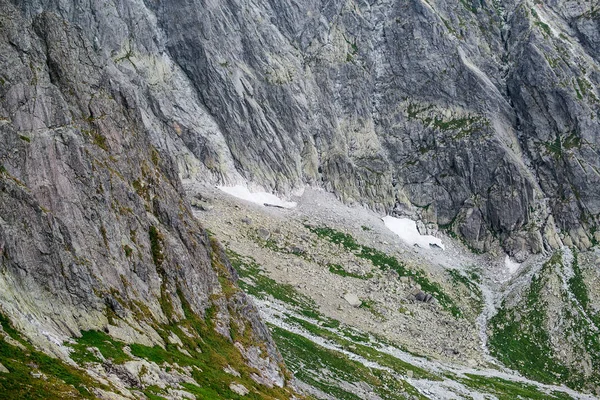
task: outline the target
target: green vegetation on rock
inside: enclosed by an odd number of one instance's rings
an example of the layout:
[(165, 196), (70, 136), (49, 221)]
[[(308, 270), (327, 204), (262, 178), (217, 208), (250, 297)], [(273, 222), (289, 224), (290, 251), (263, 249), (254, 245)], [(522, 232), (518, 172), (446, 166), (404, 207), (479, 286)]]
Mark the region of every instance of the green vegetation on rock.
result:
[(328, 264), (328, 268), (331, 273), (344, 277), (350, 277), (360, 279), (368, 279), (372, 277), (372, 274), (364, 274), (366, 275), (357, 274), (346, 271), (344, 267), (338, 264)]
[[(348, 351), (391, 370), (400, 375), (411, 373), (414, 377), (437, 380), (437, 376), (376, 349), (381, 344), (371, 341), (370, 336), (341, 325), (339, 321), (323, 316), (316, 308), (316, 304), (310, 299), (300, 293), (292, 286), (278, 283), (266, 276), (261, 267), (251, 257), (243, 257), (231, 250), (227, 250), (228, 256), (240, 277), (240, 285), (248, 294), (265, 299), (271, 297), (285, 304), (290, 310), (298, 313), (299, 317), (288, 315), (284, 318), (287, 323), (311, 334), (333, 343), (343, 350)], [(419, 394), (416, 390), (406, 382), (399, 381), (388, 372), (368, 368), (355, 361), (351, 361), (341, 352), (328, 350), (297, 334), (271, 325), (271, 331), (288, 366), (295, 373), (297, 378), (313, 386), (338, 399), (361, 399), (343, 387), (345, 382), (357, 383), (363, 382), (373, 387), (374, 391), (387, 399), (403, 398), (402, 393)], [(314, 374), (321, 369), (313, 369), (317, 364), (331, 372), (326, 375)]]
[[(139, 343), (127, 344), (112, 337), (106, 332), (94, 330), (83, 331), (79, 338), (73, 338), (66, 345), (72, 349), (70, 358), (81, 367), (89, 368), (93, 364), (103, 364), (108, 361), (115, 366), (139, 359), (154, 363), (166, 371), (186, 369), (195, 383), (187, 383), (173, 388), (186, 391), (198, 399), (251, 399), (255, 400), (291, 398), (295, 393), (288, 387), (271, 387), (257, 383), (252, 377), (261, 375), (261, 371), (249, 365), (245, 357), (237, 346), (241, 345), (246, 349), (253, 347), (260, 349), (263, 357), (267, 356), (264, 341), (256, 337), (249, 321), (230, 308), (231, 319), (228, 338), (217, 332), (217, 305), (211, 305), (201, 316), (195, 313), (180, 289), (171, 295), (164, 291), (160, 303), (169, 322), (159, 322), (143, 304), (129, 304), (120, 300), (122, 305), (136, 310), (136, 318), (150, 324), (161, 338), (164, 345), (149, 346)], [(94, 381), (86, 372), (43, 354), (23, 339), (4, 316), (0, 315), (0, 363), (9, 370), (8, 374), (0, 372), (0, 398), (29, 399), (68, 398), (96, 398), (94, 388), (112, 391), (116, 389)], [(231, 297), (240, 294), (230, 275), (226, 280), (227, 269), (213, 241), (211, 259), (222, 285), (222, 293), (213, 295), (212, 299), (217, 304), (220, 296), (226, 296), (228, 304), (235, 304)], [(163, 399), (168, 397), (166, 390), (156, 385), (144, 383), (140, 372), (142, 387), (137, 388), (150, 399)], [(234, 392), (229, 386), (234, 383), (242, 385), (251, 392), (243, 396)], [(151, 228), (150, 233), (152, 241), (160, 242), (160, 234)], [(13, 340), (1, 340), (2, 329)], [(113, 312), (109, 320), (113, 325), (118, 316)], [(239, 377), (226, 372), (226, 367), (235, 370)], [(286, 369), (282, 366), (285, 378), (289, 378)]]
[(415, 388), (406, 382), (398, 379), (387, 371), (374, 369), (365, 366), (357, 361), (352, 360), (342, 353), (324, 348), (304, 337), (275, 326), (271, 326), (273, 336), (289, 367), (300, 380), (309, 384), (338, 399), (345, 400), (358, 400), (362, 398), (348, 389), (348, 384), (356, 384), (363, 382), (384, 399), (405, 399), (407, 393), (416, 396), (420, 399), (425, 399)]
[[(165, 368), (191, 367), (191, 374), (197, 385), (191, 384), (184, 385), (182, 389), (187, 390), (199, 399), (215, 399), (219, 398), (238, 399), (275, 399), (288, 398), (292, 395), (287, 388), (269, 387), (257, 384), (250, 376), (260, 372), (248, 365), (240, 352), (229, 339), (218, 333), (215, 329), (216, 308), (207, 309), (205, 318), (198, 317), (180, 293), (178, 293), (184, 312), (184, 318), (167, 324), (157, 324), (153, 326), (164, 340), (165, 346), (149, 346), (137, 343), (129, 345), (131, 354), (135, 357), (147, 360)], [(112, 338), (103, 332), (87, 331), (74, 343), (73, 359), (79, 363), (96, 362), (101, 361), (88, 349), (96, 348), (103, 356), (117, 364), (130, 360), (123, 350), (126, 344)], [(232, 339), (243, 344), (261, 346), (248, 336), (249, 330), (247, 326), (242, 334), (235, 329), (231, 331)], [(232, 391), (229, 386), (235, 382), (243, 385), (252, 392), (245, 396), (241, 396)], [(163, 391), (156, 387), (145, 387), (144, 392), (149, 398), (162, 398)], [(224, 367), (230, 367), (240, 373), (241, 377), (236, 377), (224, 371)], [(168, 338), (173, 335), (177, 336), (184, 346), (173, 344)]]
[(377, 342), (371, 341), (367, 338), (358, 337), (350, 331), (336, 330), (328, 329), (322, 326), (318, 326), (303, 319), (291, 316), (286, 319), (287, 322), (300, 327), (310, 333), (334, 343), (344, 350), (358, 355), (370, 361), (391, 369), (395, 372), (401, 375), (406, 375), (410, 370), (414, 377), (432, 380), (441, 380), (441, 378), (421, 368), (408, 363), (382, 351), (377, 349), (381, 345)]
[(409, 276), (420, 285), (423, 291), (432, 294), (443, 308), (449, 311), (456, 317), (462, 316), (462, 311), (451, 297), (446, 294), (438, 283), (430, 281), (425, 275), (424, 271), (409, 269), (405, 264), (393, 257), (371, 247), (360, 245), (352, 236), (328, 227), (316, 227), (305, 225), (309, 230), (318, 236), (336, 244), (340, 244), (348, 250), (352, 251), (358, 257), (371, 261), (374, 266), (384, 270), (394, 270), (401, 276)]
[(578, 261), (578, 257), (576, 252), (574, 252), (574, 258), (572, 266), (574, 275), (569, 279), (568, 283), (571, 290), (576, 299), (584, 310), (587, 310), (590, 302), (588, 293), (580, 267)]
[(544, 273), (557, 263), (562, 263), (561, 253), (556, 253), (544, 266), (537, 276), (533, 277), (523, 305), (517, 309), (510, 309), (504, 303), (499, 311), (489, 322), (492, 332), (489, 338), (489, 344), (492, 354), (508, 366), (520, 371), (526, 376), (544, 383), (555, 383), (564, 382), (569, 375), (569, 370), (552, 356), (552, 350), (549, 336), (547, 331), (545, 314), (547, 307), (542, 296), (542, 290), (545, 284)]
[(313, 310), (316, 306), (313, 300), (297, 292), (292, 285), (279, 283), (265, 275), (260, 265), (249, 257), (245, 257), (238, 254), (231, 250), (227, 250), (227, 254), (232, 265), (237, 271), (240, 277), (239, 286), (247, 293), (259, 298), (267, 298), (270, 296), (290, 306), (297, 308), (301, 314), (313, 318), (318, 318), (318, 314)]
[(93, 388), (99, 388), (108, 389), (104, 385), (94, 380), (83, 371), (71, 366), (60, 360), (49, 356), (36, 349), (15, 330), (4, 315), (0, 314), (0, 322), (4, 331), (12, 340), (6, 340), (0, 336), (0, 362), (10, 373), (0, 373), (0, 397), (8, 399), (88, 398), (97, 398), (93, 394)]
[[(459, 116), (455, 118), (449, 118), (442, 116), (443, 110), (436, 109), (433, 105), (420, 105), (409, 103), (407, 109), (408, 120), (417, 120), (421, 122), (424, 127), (429, 127), (441, 131), (455, 132), (454, 139), (461, 139), (469, 136), (476, 131), (484, 128), (489, 125), (489, 120), (481, 116), (475, 115), (469, 115)], [(449, 30), (453, 30), (449, 24), (447, 20), (443, 20)]]
[(151, 248), (151, 252), (154, 263), (156, 267), (161, 267), (164, 260), (164, 256), (162, 248), (162, 244), (163, 238), (161, 234), (153, 224), (149, 229), (149, 236)]
[[(562, 288), (557, 291), (549, 289), (563, 275), (564, 262), (562, 252), (556, 252), (532, 279), (530, 285), (523, 294), (523, 300), (513, 306), (508, 306), (505, 301), (497, 314), (489, 322), (491, 333), (489, 340), (490, 352), (506, 365), (521, 372), (525, 376), (544, 383), (563, 384), (578, 390), (597, 384), (600, 380), (600, 340), (585, 309), (587, 302), (587, 290), (578, 265), (577, 256), (574, 257), (573, 266), (574, 275), (566, 282), (573, 295), (572, 297)], [(566, 340), (567, 346), (564, 350), (589, 359), (592, 367), (590, 375), (575, 363), (568, 364), (558, 358), (554, 344), (557, 340)], [(550, 326), (549, 314), (559, 314), (560, 332)], [(554, 298), (552, 305), (548, 302), (550, 298)]]
[(100, 352), (105, 359), (109, 359), (116, 364), (120, 364), (131, 359), (123, 350), (124, 343), (114, 340), (106, 333), (98, 331), (83, 331), (81, 337), (76, 339), (76, 344), (68, 345), (74, 349), (71, 354), (71, 358), (80, 365), (89, 362), (103, 362), (95, 354), (87, 349), (95, 348)]
[(482, 292), (478, 284), (479, 276), (473, 272), (462, 273), (457, 270), (447, 270), (454, 287), (460, 290), (462, 288), (466, 293), (467, 300), (471, 305), (476, 315), (482, 312), (484, 305)]
[(466, 374), (466, 378), (461, 378), (455, 377), (453, 378), (468, 386), (478, 390), (493, 393), (500, 400), (528, 399), (535, 400), (571, 400), (572, 398), (566, 394), (559, 392), (553, 392), (550, 394), (542, 392), (536, 387), (532, 385), (515, 381), (509, 381), (501, 378), (484, 376), (472, 374)]

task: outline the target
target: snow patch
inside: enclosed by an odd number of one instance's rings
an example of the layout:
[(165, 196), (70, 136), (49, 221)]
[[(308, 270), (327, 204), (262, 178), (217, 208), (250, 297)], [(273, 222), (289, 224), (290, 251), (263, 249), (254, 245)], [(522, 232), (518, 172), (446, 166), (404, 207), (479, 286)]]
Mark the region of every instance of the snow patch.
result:
[(508, 270), (511, 275), (512, 275), (518, 270), (521, 265), (521, 264), (514, 261), (507, 255), (506, 254), (505, 261), (505, 266)]
[(442, 249), (445, 249), (441, 239), (435, 237), (430, 235), (421, 235), (418, 231), (415, 221), (405, 218), (396, 218), (391, 216), (387, 216), (382, 218), (386, 227), (391, 231), (398, 235), (402, 240), (410, 245), (417, 245), (423, 248), (428, 248), (432, 245), (436, 245)]
[(230, 187), (224, 186), (217, 186), (218, 189), (230, 195), (256, 204), (277, 206), (284, 208), (293, 208), (297, 206), (297, 202), (287, 202), (270, 193), (264, 192), (251, 192), (247, 187), (240, 185)]

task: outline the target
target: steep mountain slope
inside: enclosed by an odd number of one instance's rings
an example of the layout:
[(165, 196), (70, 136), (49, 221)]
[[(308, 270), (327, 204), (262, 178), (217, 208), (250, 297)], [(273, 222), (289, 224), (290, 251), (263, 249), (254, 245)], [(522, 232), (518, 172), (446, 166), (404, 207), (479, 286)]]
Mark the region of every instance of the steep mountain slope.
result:
[(593, 284), (597, 269), (597, 253), (586, 253), (580, 266), (578, 254), (572, 254), (569, 250), (555, 253), (532, 278), (530, 284), (512, 292), (503, 302), (499, 312), (490, 321), (492, 336), (490, 340), (491, 351), (505, 364), (521, 371), (527, 376), (543, 382), (563, 382), (569, 386), (581, 389), (593, 390), (598, 387), (600, 364), (600, 344), (598, 334), (598, 325), (600, 318), (598, 303), (591, 301), (588, 292), (598, 292)]
[[(192, 215), (170, 156), (159, 151), (144, 127), (139, 94), (144, 88), (133, 78), (118, 72), (111, 61), (97, 54), (80, 29), (45, 11), (28, 21), (11, 4), (3, 1), (0, 25), (1, 82), (0, 207), (0, 309), (2, 316), (1, 362), (9, 373), (0, 375), (1, 398), (60, 397), (65, 384), (74, 384), (82, 397), (117, 398), (110, 392), (129, 398), (138, 398), (142, 391), (197, 390), (206, 395), (236, 396), (230, 384), (256, 398), (293, 396), (285, 384), (282, 360), (256, 310), (236, 285), (237, 276), (217, 242), (212, 242)], [(47, 358), (23, 339), (22, 333), (39, 349), (65, 360), (66, 364)], [(53, 380), (50, 386), (35, 384), (43, 378)], [(89, 371), (91, 378), (76, 368), (74, 361)], [(94, 354), (89, 347), (100, 347)], [(222, 371), (228, 367), (233, 375)]]
[(206, 181), (247, 181), (283, 193), (307, 184), (320, 184), (348, 202), (356, 201), (380, 210), (408, 212), (463, 236), (474, 249), (485, 250), (497, 239), (517, 258), (561, 246), (557, 230), (580, 249), (589, 247), (598, 212), (598, 91), (598, 11), (593, 2), (457, 1), (358, 2), (350, 1), (236, 1), (225, 2), (119, 2), (78, 6), (66, 2), (26, 1), (19, 4), (27, 16), (46, 8), (81, 27), (98, 50), (112, 57), (121, 70), (136, 74), (148, 84), (145, 123), (168, 137), (162, 139), (172, 154), (179, 156), (182, 174)]
[[(518, 370), (527, 378), (597, 393), (599, 368), (597, 258), (600, 206), (600, 9), (594, 1), (462, 0), (355, 1), (351, 0), (112, 1), (0, 0), (0, 310), (4, 341), (0, 341), (0, 388), (14, 396), (42, 396), (41, 390), (87, 397), (228, 397), (287, 398), (294, 396), (291, 380), (272, 339), (274, 333), (291, 368), (314, 383), (310, 393), (319, 398), (320, 365), (302, 357), (309, 347), (326, 359), (330, 354), (306, 341), (309, 332), (330, 335), (294, 314), (295, 327), (265, 326), (253, 304), (237, 286), (237, 273), (219, 243), (208, 235), (193, 214), (181, 182), (251, 186), (288, 196), (309, 185), (334, 193), (342, 202), (419, 220), (419, 231), (453, 241), (461, 262), (471, 262), (487, 278), (478, 283), (451, 272), (455, 258), (413, 259), (393, 246), (371, 247), (336, 229), (356, 229), (307, 219), (301, 235), (317, 236), (313, 244), (320, 247), (329, 235), (335, 238), (327, 268), (332, 275), (348, 274), (348, 262), (385, 269), (398, 262), (398, 276), (377, 275), (361, 289), (396, 290), (392, 297), (374, 296), (372, 306), (406, 300), (403, 284), (417, 278), (435, 302), (418, 315), (446, 338), (423, 336), (416, 343), (401, 334), (390, 339), (416, 353), (452, 363), (489, 362)], [(366, 368), (378, 360), (353, 353), (357, 373), (335, 383), (348, 396), (423, 396), (432, 376), (424, 374), (412, 382), (403, 368), (383, 377)], [(432, 378), (450, 381), (463, 396), (481, 382), (454, 365)], [(262, 270), (230, 250), (246, 290), (262, 301), (249, 283)], [(517, 273), (496, 281), (506, 253), (524, 265)], [(402, 309), (386, 308), (391, 317), (402, 317), (412, 333), (419, 335), (418, 320), (406, 317)], [(277, 264), (296, 250), (272, 248), (263, 264)], [(536, 386), (531, 397), (554, 393), (555, 386)], [(481, 396), (509, 393), (504, 381), (500, 390), (482, 391)], [(220, 241), (221, 221), (207, 218)], [(233, 246), (245, 246), (243, 225)], [(328, 361), (337, 366), (345, 360), (337, 354)], [(360, 315), (349, 325), (362, 329)], [(329, 314), (316, 325), (337, 320)], [(509, 374), (501, 379), (526, 379)]]

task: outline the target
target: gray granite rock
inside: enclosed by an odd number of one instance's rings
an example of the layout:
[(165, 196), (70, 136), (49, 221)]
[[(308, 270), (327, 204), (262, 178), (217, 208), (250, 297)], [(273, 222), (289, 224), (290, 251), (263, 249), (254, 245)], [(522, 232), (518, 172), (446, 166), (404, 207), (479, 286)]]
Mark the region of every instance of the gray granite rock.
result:
[[(176, 158), (181, 176), (212, 182), (231, 183), (245, 179), (282, 194), (306, 184), (323, 186), (348, 202), (359, 202), (381, 211), (405, 210), (461, 235), (472, 248), (485, 252), (493, 240), (499, 240), (511, 255), (521, 251), (510, 238), (533, 229), (545, 236), (546, 249), (554, 245), (543, 222), (552, 214), (558, 229), (575, 236), (581, 226), (588, 232), (597, 225), (600, 212), (597, 147), (599, 33), (597, 12), (591, 4), (548, 2), (532, 11), (519, 1), (481, 2), (471, 6), (458, 0), (360, 3), (351, 7), (343, 1), (280, 2), (235, 0), (218, 6), (200, 1), (174, 1), (163, 3), (117, 1), (103, 7), (93, 2), (83, 7), (43, 0), (17, 2), (25, 16), (31, 18), (45, 9), (81, 27), (96, 52), (110, 56), (121, 73), (133, 79), (143, 121), (158, 147)], [(530, 253), (541, 251), (536, 237), (523, 251)], [(49, 108), (48, 117), (66, 119)], [(583, 248), (587, 241), (574, 240)]]
[[(212, 306), (220, 309), (225, 331), (229, 332), (229, 322), (248, 327), (248, 337), (264, 345), (264, 381), (282, 380), (281, 359), (267, 329), (249, 299), (241, 293), (229, 298), (223, 295), (223, 285), (236, 286), (237, 276), (219, 245), (212, 242), (192, 212), (181, 185), (176, 157), (170, 153), (164, 130), (152, 127), (158, 117), (149, 115), (157, 106), (149, 94), (152, 83), (119, 66), (118, 55), (109, 52), (126, 28), (110, 12), (104, 16), (114, 24), (98, 37), (97, 26), (88, 17), (108, 11), (98, 3), (70, 9), (70, 4), (55, 4), (59, 8), (26, 2), (13, 3), (0, 0), (0, 29), (0, 244), (0, 308), (33, 343), (42, 349), (66, 359), (69, 353), (61, 342), (86, 330), (100, 330), (128, 343), (163, 346), (167, 345), (154, 328), (159, 324), (185, 319), (184, 305), (201, 319)], [(123, 5), (130, 10), (129, 19), (144, 11), (143, 19), (149, 16), (137, 3)], [(135, 36), (148, 35), (148, 44), (156, 39), (141, 21)], [(135, 377), (124, 379), (135, 386)]]

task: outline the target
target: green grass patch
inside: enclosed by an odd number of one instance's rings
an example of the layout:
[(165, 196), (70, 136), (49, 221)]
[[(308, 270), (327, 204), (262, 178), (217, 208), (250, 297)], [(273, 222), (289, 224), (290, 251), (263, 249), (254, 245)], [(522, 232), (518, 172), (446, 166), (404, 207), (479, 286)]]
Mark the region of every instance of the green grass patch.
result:
[(510, 381), (495, 377), (488, 377), (472, 374), (466, 374), (467, 379), (458, 378), (459, 381), (469, 387), (496, 395), (499, 400), (529, 399), (532, 400), (568, 400), (573, 399), (565, 393), (557, 392), (550, 394), (540, 391), (536, 386), (515, 381)]
[(108, 151), (108, 147), (106, 139), (106, 137), (96, 131), (93, 131), (92, 134), (93, 143), (97, 146), (106, 151)]
[(277, 327), (271, 326), (274, 338), (288, 365), (298, 379), (313, 386), (337, 399), (344, 400), (358, 400), (362, 398), (343, 387), (342, 382), (356, 383), (363, 382), (373, 389), (382, 398), (393, 400), (406, 398), (406, 394), (416, 395), (419, 399), (424, 398), (409, 384), (384, 371), (371, 369), (356, 361), (351, 360), (342, 353), (326, 349), (316, 344), (304, 337)]
[[(201, 318), (195, 314), (180, 292), (178, 293), (184, 312), (185, 317), (181, 320), (155, 327), (166, 343), (165, 349), (159, 346), (150, 346), (139, 344), (130, 344), (131, 353), (135, 356), (166, 367), (174, 365), (192, 368), (192, 376), (196, 383), (184, 387), (200, 399), (215, 399), (219, 398), (236, 399), (254, 399), (252, 400), (290, 398), (292, 394), (285, 388), (269, 388), (254, 382), (250, 376), (259, 372), (247, 365), (242, 355), (229, 339), (216, 332), (214, 321), (217, 310), (213, 307), (207, 310), (205, 318)], [(251, 345), (260, 346), (251, 336), (245, 337), (235, 329), (231, 329), (232, 339), (247, 346)], [(233, 382), (237, 382), (248, 388), (252, 392), (244, 397), (233, 393), (229, 386)], [(183, 343), (183, 348), (170, 343), (167, 338), (173, 334), (177, 335)], [(225, 366), (230, 366), (240, 373), (242, 377), (234, 377), (223, 370)], [(184, 333), (183, 328), (193, 336)], [(246, 329), (245, 334), (249, 334), (250, 330)], [(158, 391), (154, 395), (161, 396)]]
[(541, 295), (546, 282), (545, 274), (549, 272), (554, 266), (562, 263), (562, 255), (558, 251), (549, 261), (545, 263), (538, 275), (533, 277), (529, 288), (524, 298), (524, 303), (517, 307), (510, 309), (503, 303), (499, 311), (488, 323), (493, 332), (489, 337), (489, 344), (491, 353), (506, 365), (521, 372), (526, 376), (544, 383), (559, 384), (567, 382), (571, 374), (568, 368), (560, 363), (552, 356), (553, 352), (550, 342), (550, 338), (546, 328), (546, 315), (547, 307)]
[[(214, 306), (206, 310), (205, 317), (201, 318), (194, 313), (182, 293), (178, 290), (177, 295), (181, 302), (184, 313), (184, 319), (159, 326), (158, 331), (167, 344), (164, 349), (158, 346), (151, 347), (139, 344), (131, 344), (131, 352), (136, 356), (155, 362), (160, 365), (165, 364), (192, 367), (192, 376), (203, 392), (206, 399), (220, 398), (235, 399), (254, 399), (252, 400), (290, 398), (291, 394), (287, 388), (269, 388), (254, 382), (250, 376), (260, 372), (247, 365), (242, 355), (229, 339), (216, 332), (215, 327), (216, 310)], [(230, 333), (234, 342), (239, 342), (247, 347), (251, 345), (261, 347), (263, 342), (255, 342), (247, 326), (243, 334), (232, 326)], [(238, 395), (230, 390), (229, 385), (233, 382), (239, 382), (252, 392), (244, 397)], [(183, 347), (190, 355), (184, 354), (177, 346), (170, 343), (167, 338), (172, 334), (177, 335), (183, 343)], [(240, 373), (242, 377), (234, 377), (222, 370), (229, 365)], [(193, 334), (193, 338), (183, 332), (182, 327)]]
[(145, 388), (143, 392), (149, 400), (167, 400), (166, 397), (161, 396), (161, 394), (167, 394), (160, 387), (156, 386), (150, 386), (146, 388)]
[(100, 362), (102, 361), (87, 349), (91, 348), (97, 348), (104, 358), (112, 360), (116, 364), (121, 364), (131, 359), (123, 350), (124, 343), (115, 340), (106, 333), (99, 331), (83, 331), (81, 337), (75, 339), (76, 343), (67, 345), (72, 348), (71, 358), (76, 362), (81, 365), (88, 362)]
[(545, 23), (541, 21), (536, 21), (535, 24), (536, 26), (540, 27), (545, 36), (550, 37), (552, 36), (552, 32), (549, 26)]
[(457, 270), (449, 269), (447, 271), (450, 278), (454, 285), (461, 285), (473, 292), (481, 296), (481, 291), (478, 285), (474, 281), (475, 275), (470, 274), (469, 276), (466, 275)]
[[(476, 131), (489, 125), (489, 120), (481, 116), (475, 115), (468, 115), (456, 118), (444, 118), (437, 115), (442, 115), (442, 110), (436, 110), (433, 105), (419, 105), (410, 103), (407, 108), (407, 112), (408, 120), (418, 120), (426, 127), (430, 127), (442, 131), (455, 132), (454, 139), (458, 140), (469, 136)], [(449, 31), (455, 34), (457, 34), (448, 21), (442, 18), (443, 21)], [(421, 148), (422, 155), (429, 150), (426, 148)]]
[(432, 126), (436, 129), (444, 131), (461, 131), (460, 134), (455, 138), (461, 138), (467, 136), (472, 133), (478, 127), (477, 123), (481, 121), (481, 117), (466, 117), (450, 119), (446, 120), (442, 118), (436, 117), (432, 120)]
[(585, 95), (591, 103), (596, 104), (600, 101), (594, 93), (594, 88), (590, 82), (584, 77), (576, 77), (576, 82), (579, 89), (575, 88), (578, 96), (578, 99), (582, 100)]
[(456, 288), (463, 287), (465, 291), (469, 294), (466, 298), (474, 312), (475, 316), (479, 314), (483, 311), (484, 305), (482, 292), (478, 284), (479, 276), (473, 272), (462, 273), (457, 270), (447, 270), (451, 281)]
[(578, 256), (576, 250), (572, 253), (574, 257), (572, 266), (574, 274), (569, 280), (568, 283), (570, 289), (574, 296), (584, 310), (589, 310), (589, 305), (590, 301), (588, 292), (587, 287), (585, 283), (581, 269), (578, 262)]
[(373, 275), (369, 273), (365, 275), (357, 274), (346, 271), (344, 267), (338, 264), (328, 264), (328, 268), (330, 272), (343, 277), (349, 277), (366, 280), (372, 278)]
[(378, 310), (376, 306), (376, 302), (374, 300), (368, 299), (361, 299), (361, 305), (358, 307), (367, 310), (377, 318), (382, 321), (386, 320), (385, 319), (384, 315), (380, 312)]
[(407, 112), (408, 118), (409, 120), (422, 119), (419, 117), (421, 113), (427, 112), (429, 110), (433, 108), (433, 105), (426, 105), (420, 106), (416, 104), (410, 103), (407, 108)]
[(208, 400), (211, 399), (218, 398), (218, 393), (213, 389), (209, 387), (203, 387), (189, 383), (184, 383), (180, 384), (185, 388), (185, 390), (194, 395), (198, 399), (204, 399)]
[(359, 355), (364, 358), (390, 368), (399, 374), (406, 375), (408, 371), (412, 371), (414, 378), (434, 380), (441, 380), (439, 377), (421, 368), (408, 363), (388, 354), (376, 349), (378, 344), (370, 341), (369, 337), (355, 337), (356, 333), (348, 332), (343, 330), (335, 332), (302, 319), (291, 316), (287, 316), (287, 322), (298, 326), (312, 334), (336, 343), (342, 349), (353, 353)]
[(589, 376), (586, 383), (582, 378), (576, 386), (585, 386), (589, 383), (596, 385), (600, 384), (600, 343), (600, 337), (595, 329), (592, 325), (598, 326), (600, 322), (600, 315), (593, 310), (590, 306), (590, 300), (587, 287), (579, 263), (577, 251), (573, 249), (573, 261), (572, 263), (573, 275), (567, 283), (570, 290), (574, 298), (573, 300), (564, 295), (563, 301), (567, 302), (573, 301), (573, 311), (568, 311), (566, 314), (571, 323), (571, 331), (574, 336), (580, 338), (579, 343), (591, 359), (592, 365), (592, 369), (597, 372)]
[(259, 298), (265, 299), (271, 297), (295, 308), (302, 314), (308, 317), (318, 319), (319, 315), (315, 310), (316, 304), (313, 300), (297, 291), (292, 285), (279, 283), (265, 275), (261, 267), (252, 258), (242, 256), (231, 250), (226, 250), (229, 260), (240, 276), (239, 286), (247, 293)]
[[(301, 294), (289, 285), (282, 285), (265, 276), (260, 266), (252, 258), (242, 256), (228, 249), (228, 257), (242, 279), (239, 284), (247, 293), (260, 298), (271, 296), (280, 301), (297, 309), (301, 314), (318, 322), (320, 326), (298, 317), (288, 316), (286, 320), (289, 324), (294, 324), (315, 335), (334, 342), (344, 349), (391, 368), (399, 374), (405, 374), (408, 370), (412, 371), (414, 376), (429, 379), (439, 379), (438, 377), (418, 367), (413, 366), (385, 353), (376, 350), (368, 335), (343, 326), (338, 321), (323, 316), (315, 309), (316, 305), (312, 300)], [(328, 386), (330, 394), (341, 396), (335, 398), (350, 398), (337, 390)], [(244, 280), (251, 282), (244, 284)], [(305, 372), (310, 375), (310, 370)]]
[(161, 267), (164, 261), (163, 246), (163, 236), (153, 224), (149, 228), (149, 237), (151, 248), (151, 252), (154, 263), (156, 267)]
[(128, 259), (133, 253), (133, 249), (129, 246), (128, 245), (124, 245), (123, 248), (125, 255)]
[[(94, 387), (109, 389), (104, 385), (95, 381), (84, 372), (65, 363), (60, 360), (49, 356), (35, 349), (31, 344), (24, 340), (12, 326), (4, 315), (0, 314), (0, 321), (5, 332), (13, 339), (20, 343), (23, 348), (9, 343), (0, 338), (0, 363), (10, 370), (8, 374), (0, 373), (0, 397), (8, 399), (38, 399), (61, 398), (95, 398), (90, 390)], [(45, 375), (46, 379), (33, 377), (32, 373), (40, 373)]]
[(99, 147), (105, 151), (108, 151), (108, 147), (106, 137), (101, 134), (101, 133), (94, 129), (88, 130), (86, 129), (82, 129), (82, 133), (90, 138), (91, 138), (93, 144)]
[[(241, 352), (233, 344), (238, 341), (246, 348), (253, 346), (266, 351), (265, 343), (254, 334), (249, 321), (230, 307), (229, 311), (232, 315), (229, 332), (231, 338), (223, 336), (216, 331), (217, 306), (210, 306), (201, 316), (195, 313), (179, 288), (175, 294), (163, 297), (161, 305), (170, 318), (168, 323), (158, 323), (144, 304), (131, 304), (132, 309), (137, 308), (136, 318), (150, 323), (163, 340), (164, 347), (134, 343), (129, 345), (132, 356), (156, 363), (166, 369), (190, 367), (191, 374), (196, 383), (185, 388), (201, 399), (216, 399), (220, 398), (237, 400), (290, 399), (294, 394), (291, 388), (268, 387), (257, 383), (251, 378), (254, 373), (260, 375), (260, 371), (248, 365)], [(0, 339), (0, 362), (10, 370), (10, 374), (0, 374), (0, 397), (19, 399), (72, 398), (93, 398), (91, 387), (103, 387), (88, 377), (85, 373), (34, 350), (30, 345), (23, 341), (27, 348), (26, 352)], [(102, 361), (95, 351), (87, 350), (95, 347), (105, 359), (111, 359), (116, 365), (131, 359), (124, 351), (126, 344), (101, 331), (84, 331), (81, 338), (74, 338), (75, 343), (68, 345), (73, 349), (72, 358), (79, 363), (98, 363)], [(146, 396), (153, 399), (167, 397), (159, 388), (150, 386), (142, 389)], [(30, 374), (30, 363), (36, 364), (40, 371), (49, 377), (47, 381), (33, 379)], [(239, 396), (229, 388), (232, 382), (240, 383), (251, 391), (247, 396)], [(11, 327), (6, 318), (0, 317), (3, 328), (11, 337), (19, 338), (18, 333)], [(221, 274), (220, 265), (216, 265), (222, 255), (216, 253), (213, 246), (211, 256), (213, 267)], [(172, 297), (177, 296), (184, 314), (175, 316)], [(234, 377), (223, 370), (227, 365), (240, 373), (240, 377)], [(182, 345), (173, 344), (168, 340), (173, 334), (180, 338)], [(224, 290), (222, 294), (212, 296), (235, 296), (235, 292)], [(232, 305), (234, 300), (228, 298)]]
[(473, 3), (468, 0), (460, 0), (460, 2), (466, 9), (475, 14), (477, 14), (477, 9), (473, 4)]
[(546, 150), (556, 158), (561, 158), (563, 153), (563, 148), (561, 140), (559, 135), (557, 135), (554, 141), (545, 143)]
[[(551, 276), (556, 276), (563, 267), (562, 252), (556, 252), (550, 260), (546, 262), (538, 275), (533, 277), (529, 288), (526, 292), (523, 302), (509, 310), (504, 303), (496, 316), (490, 320), (491, 333), (489, 343), (491, 352), (506, 365), (518, 370), (526, 376), (544, 383), (563, 384), (577, 390), (595, 388), (600, 382), (600, 338), (590, 322), (593, 318), (585, 311), (588, 304), (587, 292), (576, 254), (573, 263), (574, 276), (566, 283), (575, 298), (569, 297), (567, 293), (561, 290), (560, 298), (562, 305), (560, 309), (550, 311), (542, 296), (542, 292)], [(570, 342), (569, 351), (583, 359), (588, 357), (592, 365), (592, 373), (586, 376), (577, 364), (565, 365), (556, 359), (550, 338), (547, 316), (549, 312), (560, 313), (561, 326), (562, 334)]]

